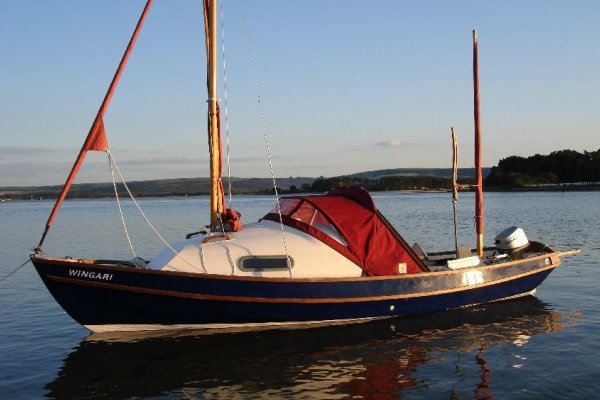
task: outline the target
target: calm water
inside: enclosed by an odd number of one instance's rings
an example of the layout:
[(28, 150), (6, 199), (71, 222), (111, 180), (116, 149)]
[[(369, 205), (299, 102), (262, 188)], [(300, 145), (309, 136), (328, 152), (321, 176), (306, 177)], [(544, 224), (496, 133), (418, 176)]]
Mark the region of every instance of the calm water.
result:
[[(92, 335), (69, 318), (51, 298), (30, 264), (0, 285), (0, 398), (122, 398), (251, 399), (279, 398), (298, 399), (477, 399), (596, 398), (600, 389), (600, 301), (597, 287), (600, 282), (600, 193), (486, 193), (486, 244), (491, 244), (496, 233), (512, 225), (522, 226), (530, 239), (543, 241), (560, 249), (583, 247), (582, 254), (569, 258), (540, 286), (537, 296), (457, 311), (355, 325), (302, 330), (280, 330), (217, 334), (201, 332), (160, 335)], [(93, 257), (130, 257), (113, 199), (66, 201), (43, 247), (48, 254)], [(377, 205), (411, 244), (418, 241), (428, 251), (452, 249), (454, 245), (450, 194), (388, 193), (374, 195)], [(0, 202), (0, 277), (26, 260), (30, 249), (36, 245), (53, 202), (45, 201)], [(200, 197), (140, 199), (143, 208), (165, 238), (174, 241), (206, 224), (208, 199)], [(137, 255), (150, 258), (163, 247), (149, 232), (130, 204), (124, 206)], [(245, 222), (254, 221), (273, 207), (273, 199), (268, 197), (240, 197), (233, 199)], [(461, 246), (474, 243), (472, 212), (473, 197), (466, 193), (459, 202), (459, 232)]]

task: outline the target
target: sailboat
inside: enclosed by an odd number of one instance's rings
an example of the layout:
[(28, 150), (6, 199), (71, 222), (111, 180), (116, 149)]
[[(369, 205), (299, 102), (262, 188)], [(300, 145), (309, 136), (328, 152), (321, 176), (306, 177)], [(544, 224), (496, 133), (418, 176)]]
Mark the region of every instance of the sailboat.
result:
[[(43, 242), (85, 156), (88, 151), (105, 151), (111, 157), (104, 129), (103, 117), (152, 2), (148, 0), (125, 52), (79, 155), (49, 217), (40, 242), (30, 257), (47, 289), (62, 307), (74, 320), (94, 332), (197, 328), (236, 328), (347, 323), (441, 311), (531, 294), (561, 262), (560, 257), (578, 253), (577, 249), (559, 252), (540, 242), (528, 241), (522, 229), (513, 227), (499, 234), (494, 247), (483, 247), (483, 209), (481, 157), (476, 155), (476, 194), (477, 250), (458, 249), (429, 254), (419, 245), (410, 246), (382, 214), (367, 191), (359, 187), (340, 187), (323, 194), (307, 194), (279, 197), (276, 192), (276, 207), (257, 222), (241, 226), (238, 211), (227, 208), (221, 178), (221, 143), (216, 71), (217, 47), (217, 8), (215, 0), (204, 0), (208, 87), (208, 127), (211, 189), (210, 224), (207, 229), (170, 244), (150, 261), (140, 259), (122, 260), (50, 257), (42, 251)], [(479, 139), (477, 41), (474, 35), (475, 129)]]

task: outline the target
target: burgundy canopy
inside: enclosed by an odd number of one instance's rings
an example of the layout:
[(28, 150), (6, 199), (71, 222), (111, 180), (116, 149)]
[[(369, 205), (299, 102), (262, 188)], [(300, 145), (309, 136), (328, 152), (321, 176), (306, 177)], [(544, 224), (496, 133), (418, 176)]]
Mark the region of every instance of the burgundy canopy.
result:
[[(361, 267), (367, 276), (400, 274), (399, 264), (406, 263), (406, 273), (417, 273), (429, 270), (414, 252), (377, 209), (369, 193), (364, 189), (357, 187), (347, 187), (332, 190), (323, 195), (303, 195), (281, 198), (282, 219), (284, 224), (305, 232), (327, 244)], [(263, 218), (279, 222), (279, 216), (275, 210)]]

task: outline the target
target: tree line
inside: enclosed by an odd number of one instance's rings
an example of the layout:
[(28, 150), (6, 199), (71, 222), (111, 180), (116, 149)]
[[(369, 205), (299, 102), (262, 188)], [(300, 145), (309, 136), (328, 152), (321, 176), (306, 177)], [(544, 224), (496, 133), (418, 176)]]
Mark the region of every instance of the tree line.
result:
[(452, 186), (450, 179), (431, 176), (388, 176), (377, 178), (359, 178), (342, 176), (329, 178), (321, 177), (317, 178), (312, 184), (303, 184), (300, 188), (293, 185), (287, 190), (282, 191), (288, 193), (310, 192), (313, 193), (325, 192), (336, 187), (351, 186), (360, 186), (370, 191), (416, 190), (449, 190)]
[(600, 182), (600, 149), (590, 152), (585, 151), (581, 153), (573, 150), (565, 150), (555, 151), (546, 156), (538, 154), (526, 158), (517, 156), (511, 156), (499, 161), (498, 166), (492, 168), (490, 173), (485, 180), (484, 185), (491, 188), (520, 188), (538, 184), (553, 184), (577, 182)]

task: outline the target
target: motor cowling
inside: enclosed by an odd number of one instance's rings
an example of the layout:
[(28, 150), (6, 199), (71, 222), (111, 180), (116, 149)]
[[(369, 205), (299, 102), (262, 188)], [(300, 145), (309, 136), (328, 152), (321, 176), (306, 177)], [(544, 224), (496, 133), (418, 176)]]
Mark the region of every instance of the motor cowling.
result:
[(497, 235), (495, 239), (495, 243), (496, 247), (501, 253), (508, 254), (514, 259), (519, 259), (523, 257), (523, 253), (529, 244), (528, 240), (523, 229), (515, 226), (513, 226), (504, 230)]

